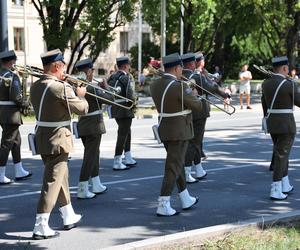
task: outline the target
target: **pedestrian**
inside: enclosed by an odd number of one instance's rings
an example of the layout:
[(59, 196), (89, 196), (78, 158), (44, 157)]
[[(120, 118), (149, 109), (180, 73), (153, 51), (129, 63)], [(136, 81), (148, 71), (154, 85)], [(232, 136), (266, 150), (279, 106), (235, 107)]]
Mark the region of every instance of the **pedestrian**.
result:
[(30, 105), (24, 99), (21, 84), (18, 75), (13, 72), (13, 66), (16, 62), (17, 58), (14, 50), (4, 51), (0, 53), (1, 68), (0, 73), (1, 77), (8, 79), (9, 83), (6, 83), (0, 79), (0, 124), (2, 128), (2, 134), (0, 148), (0, 185), (10, 184), (14, 181), (5, 176), (5, 172), (9, 154), (11, 152), (14, 165), (15, 175), (15, 180), (18, 181), (26, 179), (33, 174), (24, 169), (21, 158), (21, 138), (19, 130), (19, 126), (23, 124), (21, 114), (21, 110), (26, 108)]
[(250, 65), (244, 64), (246, 65), (243, 65), (240, 74), (239, 72), (240, 87), (239, 85), (240, 99), (240, 106), (242, 110), (243, 108), (243, 95), (246, 95), (246, 101), (247, 109), (252, 109), (252, 107), (250, 105), (250, 95), (251, 89), (250, 80), (252, 79), (252, 75), (250, 71), (248, 70), (249, 66)]
[(182, 62), (178, 52), (162, 58), (165, 71), (162, 77), (152, 83), (150, 87), (151, 94), (157, 110), (159, 114), (159, 126), (158, 131), (161, 139), (167, 152), (164, 175), (161, 187), (160, 195), (158, 201), (157, 216), (172, 216), (179, 213), (170, 206), (170, 197), (174, 188), (176, 183), (183, 209), (188, 209), (198, 202), (198, 198), (190, 196), (186, 186), (184, 167), (184, 161), (188, 143), (194, 136), (192, 124), (192, 108), (198, 112), (202, 112), (202, 105), (200, 100), (192, 94), (192, 89), (188, 87), (186, 83), (180, 81), (182, 74)]
[(70, 230), (79, 222), (82, 216), (74, 212), (71, 202), (68, 177), (68, 154), (73, 148), (72, 135), (70, 126), (71, 120), (71, 112), (81, 115), (87, 114), (88, 108), (88, 104), (84, 97), (87, 90), (83, 87), (76, 87), (76, 95), (73, 90), (72, 86), (62, 81), (65, 77), (64, 75), (65, 65), (64, 59), (60, 49), (56, 49), (47, 52), (41, 55), (44, 71), (44, 75), (31, 86), (30, 92), (30, 96), (37, 120), (36, 125), (36, 145), (37, 153), (41, 155), (45, 167), (44, 171), (42, 188), (37, 208), (36, 220), (33, 231), (33, 239), (37, 240), (51, 238), (59, 236), (59, 233), (51, 229), (48, 224), (50, 214), (55, 205), (58, 200), (65, 230)]
[(263, 126), (266, 132), (270, 133), (273, 143), (273, 182), (271, 186), (270, 197), (273, 200), (281, 200), (286, 199), (289, 193), (293, 190), (293, 186), (289, 183), (288, 170), (289, 155), (293, 144), (296, 132), (296, 126), (293, 111), (294, 104), (300, 108), (300, 94), (298, 90), (298, 83), (289, 80), (287, 77), (289, 73), (288, 58), (285, 56), (272, 58), (273, 69), (274, 73), (271, 78), (264, 81), (262, 85), (262, 105), (264, 113)]

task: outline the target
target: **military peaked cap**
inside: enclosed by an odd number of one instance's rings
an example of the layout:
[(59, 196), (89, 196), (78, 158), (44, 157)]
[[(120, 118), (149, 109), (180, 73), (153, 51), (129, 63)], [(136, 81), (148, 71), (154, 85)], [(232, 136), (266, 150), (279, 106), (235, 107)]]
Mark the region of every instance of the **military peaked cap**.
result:
[(54, 50), (53, 50), (46, 52), (42, 54), (41, 53), (41, 58), (43, 65), (46, 65), (57, 61), (61, 61), (65, 64), (63, 55), (61, 51), (62, 50), (56, 49)]
[(93, 64), (91, 59), (89, 58), (87, 59), (82, 60), (78, 61), (75, 65), (75, 68), (79, 70), (84, 70), (82, 69), (86, 68), (92, 69), (93, 68)]
[(0, 60), (4, 61), (3, 62), (12, 60), (16, 60), (17, 58), (16, 54), (15, 54), (14, 50), (10, 50), (8, 51), (0, 52)]
[(174, 67), (178, 65), (182, 65), (182, 60), (179, 54), (178, 53), (175, 53), (168, 55), (164, 57), (162, 57), (162, 62), (164, 66), (164, 68), (169, 68)]
[(195, 60), (198, 62), (202, 60), (205, 60), (205, 58), (203, 54), (201, 53), (199, 53), (195, 55)]
[(116, 62), (118, 67), (120, 67), (122, 65), (126, 64), (130, 64), (130, 61), (128, 57), (127, 56), (124, 56), (116, 58)]
[(288, 60), (287, 56), (283, 56), (279, 57), (276, 57), (272, 58), (272, 63), (273, 67), (281, 66), (284, 65), (288, 65)]
[(187, 63), (193, 61), (195, 61), (195, 54), (193, 53), (185, 53), (187, 54), (183, 54), (181, 57), (183, 63)]

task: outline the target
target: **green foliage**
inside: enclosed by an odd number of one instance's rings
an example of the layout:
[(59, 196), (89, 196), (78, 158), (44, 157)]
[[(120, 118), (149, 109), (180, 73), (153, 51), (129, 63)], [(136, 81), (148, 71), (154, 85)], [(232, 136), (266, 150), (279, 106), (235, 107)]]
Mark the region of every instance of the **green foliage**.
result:
[[(144, 49), (142, 51), (142, 67), (143, 69), (147, 65), (150, 60), (150, 57), (159, 58), (160, 56), (160, 47), (152, 42), (148, 40), (144, 41), (142, 43)], [(131, 58), (131, 66), (132, 68), (137, 70), (138, 68), (138, 44), (137, 44), (131, 48), (129, 52), (130, 52)]]
[[(248, 63), (269, 64), (271, 57), (286, 54), (288, 55), (292, 65), (295, 63), (297, 46), (297, 35), (300, 29), (300, 5), (298, 0), (239, 0), (184, 0), (184, 51), (203, 51), (207, 56), (208, 69), (212, 69), (214, 65), (219, 65), (223, 69), (225, 76), (233, 77), (239, 72), (240, 68), (243, 63)], [(168, 43), (177, 46), (177, 51), (179, 51), (179, 44), (181, 12), (181, 0), (167, 0), (167, 33), (166, 35)], [(154, 19), (152, 13), (160, 13), (160, 0), (143, 1), (143, 14), (144, 18), (150, 25), (156, 34), (160, 36), (160, 18), (158, 14)]]

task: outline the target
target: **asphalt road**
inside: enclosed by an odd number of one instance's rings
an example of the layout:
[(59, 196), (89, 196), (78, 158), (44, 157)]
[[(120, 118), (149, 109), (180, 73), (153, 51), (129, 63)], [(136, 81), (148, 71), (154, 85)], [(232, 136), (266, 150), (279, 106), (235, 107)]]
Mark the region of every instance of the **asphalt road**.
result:
[[(207, 123), (207, 130), (205, 136), (205, 150), (209, 159), (202, 164), (208, 173), (207, 178), (196, 184), (190, 184), (188, 188), (190, 193), (201, 198), (193, 210), (183, 211), (177, 217), (163, 218), (155, 216), (156, 209), (164, 167), (165, 152), (162, 146), (157, 144), (153, 139), (151, 127), (156, 122), (156, 118), (148, 119), (134, 119), (132, 129), (132, 151), (138, 162), (137, 166), (128, 171), (118, 172), (112, 171), (112, 163), (116, 134), (116, 123), (112, 120), (106, 120), (107, 133), (103, 137), (101, 145), (101, 156), (100, 173), (101, 179), (108, 187), (108, 192), (90, 200), (76, 200), (76, 191), (82, 159), (83, 148), (80, 140), (75, 140), (75, 151), (71, 154), (72, 158), (69, 163), (70, 181), (70, 186), (72, 201), (75, 211), (84, 215), (82, 222), (77, 228), (70, 231), (62, 231), (62, 221), (57, 207), (53, 210), (50, 220), (50, 226), (60, 231), (62, 236), (53, 240), (32, 241), (31, 237), (35, 219), (36, 207), (42, 180), (43, 166), (39, 156), (31, 156), (26, 139), (28, 132), (33, 131), (33, 123), (27, 123), (22, 126), (23, 151), (23, 164), (34, 174), (30, 180), (15, 183), (8, 186), (0, 186), (0, 249), (94, 249), (101, 249), (107, 247), (162, 235), (226, 223), (231, 223), (259, 217), (259, 218), (300, 209), (300, 174), (297, 168), (300, 164), (299, 153), (300, 142), (297, 136), (291, 155), (290, 179), (296, 190), (285, 201), (274, 202), (269, 199), (271, 176), (268, 167), (272, 149), (270, 138), (260, 131), (262, 111), (259, 105), (254, 105), (254, 110), (237, 110), (236, 114), (229, 116), (221, 112), (213, 112)], [(181, 210), (179, 199), (175, 189), (171, 202), (174, 208)], [(7, 177), (13, 177), (13, 167), (10, 160), (7, 171)], [(296, 110), (295, 117), (299, 119), (300, 111)]]

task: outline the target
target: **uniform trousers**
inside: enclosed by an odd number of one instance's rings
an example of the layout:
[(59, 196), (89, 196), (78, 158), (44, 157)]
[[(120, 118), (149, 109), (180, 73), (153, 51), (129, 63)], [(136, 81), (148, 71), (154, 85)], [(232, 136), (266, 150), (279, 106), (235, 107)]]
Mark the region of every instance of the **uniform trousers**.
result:
[(162, 183), (160, 196), (170, 196), (174, 188), (175, 184), (177, 184), (178, 191), (181, 192), (186, 189), (186, 185), (184, 167), (185, 154), (187, 149), (188, 141), (164, 141), (163, 143), (165, 148), (167, 152), (167, 157), (166, 157), (164, 177)]
[(80, 182), (88, 181), (90, 177), (95, 177), (99, 175), (99, 160), (100, 148), (99, 150), (101, 139), (101, 134), (92, 134), (94, 135), (82, 136), (81, 139), (82, 140), (84, 147), (84, 154), (83, 161), (80, 174)]
[(189, 141), (187, 150), (185, 158), (185, 166), (192, 166), (193, 162), (194, 162), (195, 166), (201, 162), (202, 153), (203, 139), (205, 129), (206, 119), (207, 118), (204, 119), (198, 119), (193, 121), (194, 137)]
[(15, 163), (19, 163), (21, 160), (21, 155), (20, 151), (21, 143), (21, 138), (19, 130), (19, 125), (11, 124), (1, 124), (2, 130), (2, 135), (0, 149), (0, 166), (6, 166), (7, 160), (8, 160), (9, 152), (11, 151), (14, 164)]
[(50, 213), (54, 207), (57, 199), (61, 207), (68, 205), (71, 202), (69, 190), (68, 171), (68, 164), (67, 166), (68, 158), (68, 153), (60, 153), (62, 154), (48, 155), (41, 155), (43, 162), (45, 166), (43, 180), (43, 184), (39, 201), (37, 209), (37, 213)]
[(117, 118), (115, 119), (118, 125), (118, 133), (115, 151), (115, 156), (122, 155), (123, 151), (127, 152), (130, 151), (131, 143), (131, 130), (132, 118), (123, 118), (119, 119)]
[(290, 151), (294, 142), (295, 134), (271, 134), (271, 135), (273, 142), (273, 153), (274, 157), (273, 166), (273, 180), (274, 182), (281, 181), (282, 178), (288, 175), (288, 163)]

